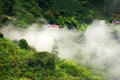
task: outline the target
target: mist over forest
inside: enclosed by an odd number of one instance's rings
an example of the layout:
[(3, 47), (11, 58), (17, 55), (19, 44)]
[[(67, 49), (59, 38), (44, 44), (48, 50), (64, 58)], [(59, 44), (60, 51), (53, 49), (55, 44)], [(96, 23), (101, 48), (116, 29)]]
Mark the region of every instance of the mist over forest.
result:
[(119, 0), (0, 0), (0, 80), (120, 80), (120, 75), (119, 77), (120, 72), (119, 67), (120, 69), (120, 59), (119, 61), (120, 53), (120, 9)]

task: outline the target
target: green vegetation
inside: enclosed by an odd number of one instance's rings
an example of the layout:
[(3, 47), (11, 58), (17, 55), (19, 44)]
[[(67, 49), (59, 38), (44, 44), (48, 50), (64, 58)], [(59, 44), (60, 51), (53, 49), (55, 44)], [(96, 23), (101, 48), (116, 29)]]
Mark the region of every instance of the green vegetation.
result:
[(0, 3), (0, 7), (1, 5), (0, 10), (0, 15), (1, 13), (0, 18), (1, 18), (0, 22), (1, 24), (5, 24), (9, 22), (14, 24), (15, 26), (24, 28), (25, 27), (29, 24), (36, 22), (38, 18), (39, 19), (41, 16), (41, 9), (38, 5), (37, 1), (35, 0), (26, 0), (28, 1), (20, 0), (9, 0), (11, 1), (5, 0), (1, 0)]
[[(120, 1), (118, 1), (118, 3), (115, 2), (115, 0), (0, 0), (0, 30), (4, 25), (8, 25), (10, 24), (14, 25), (17, 28), (27, 28), (31, 23), (45, 24), (47, 23), (60, 25), (61, 28), (66, 26), (70, 29), (76, 29), (80, 31), (85, 31), (85, 30), (90, 23), (95, 19), (104, 19), (108, 21), (115, 20), (120, 20), (120, 13), (118, 8), (119, 6)], [(63, 60), (58, 57), (57, 54), (59, 54), (58, 50), (58, 46), (56, 40), (51, 52), (37, 52), (34, 48), (29, 45), (25, 39), (21, 39), (20, 41), (16, 40), (11, 41), (11, 40), (4, 38), (4, 34), (0, 33), (0, 80), (108, 80), (105, 76), (105, 71), (95, 69), (96, 71), (92, 69), (85, 66), (77, 65), (75, 62), (71, 61)], [(113, 5), (118, 4), (117, 6)]]
[(4, 36), (1, 32), (0, 34), (0, 38), (3, 38)]
[(82, 23), (89, 24), (95, 19), (104, 19), (108, 21), (115, 20), (115, 19), (119, 20), (120, 18), (118, 18), (120, 14), (119, 13), (119, 9), (118, 9), (120, 1), (110, 0), (98, 0), (100, 1), (94, 0), (46, 0), (26, 0), (28, 1), (20, 0), (0, 0), (0, 26), (11, 23), (18, 27), (25, 28), (29, 25), (33, 23), (38, 23), (42, 24), (47, 23), (45, 19), (51, 24), (57, 24), (63, 27), (63, 26), (67, 26), (70, 29), (74, 28), (78, 28), (78, 26), (84, 24)]
[(26, 46), (24, 47), (20, 47), (26, 45), (20, 43), (27, 43), (26, 40), (23, 39), (19, 41), (20, 45), (19, 46), (12, 41), (8, 39), (4, 38), (0, 38), (0, 76), (0, 80), (106, 80), (105, 78), (100, 75), (96, 75), (94, 71), (83, 66), (79, 66), (71, 61), (63, 60), (58, 58), (56, 54), (51, 53), (47, 52), (38, 52), (32, 49), (26, 50)]
[(19, 42), (19, 44), (20, 48), (25, 49), (27, 50), (29, 46), (28, 45), (27, 41), (25, 39), (21, 39)]

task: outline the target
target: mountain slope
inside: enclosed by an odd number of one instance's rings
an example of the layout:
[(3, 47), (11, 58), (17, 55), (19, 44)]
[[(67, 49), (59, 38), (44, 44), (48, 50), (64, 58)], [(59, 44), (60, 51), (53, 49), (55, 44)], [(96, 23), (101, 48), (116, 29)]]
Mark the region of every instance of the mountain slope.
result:
[(94, 72), (90, 69), (88, 69), (82, 66), (79, 66), (74, 63), (70, 61), (58, 59), (57, 55), (47, 52), (37, 52), (32, 49), (27, 50), (22, 48), (22, 49), (16, 44), (12, 41), (8, 39), (4, 38), (0, 38), (0, 75), (1, 75), (0, 79), (3, 80), (16, 80), (14, 79), (21, 80), (89, 80), (106, 80), (100, 75), (93, 74)]

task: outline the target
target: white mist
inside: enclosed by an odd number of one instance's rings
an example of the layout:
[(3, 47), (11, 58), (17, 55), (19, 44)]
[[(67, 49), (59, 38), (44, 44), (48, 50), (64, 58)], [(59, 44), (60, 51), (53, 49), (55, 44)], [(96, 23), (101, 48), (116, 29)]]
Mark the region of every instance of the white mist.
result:
[[(0, 30), (4, 35), (4, 36), (13, 40), (16, 39), (20, 40), (21, 39), (26, 39), (31, 46), (35, 47), (37, 51), (51, 51), (54, 41), (55, 40), (57, 40), (58, 45), (59, 49), (59, 57), (69, 59), (75, 59), (76, 62), (76, 59), (78, 63), (80, 62), (89, 64), (93, 66), (93, 67), (102, 66), (107, 66), (108, 68), (108, 74), (111, 80), (120, 80), (120, 75), (119, 77), (120, 72), (119, 68), (120, 68), (120, 25), (114, 26), (111, 24), (106, 24), (106, 22), (101, 20), (95, 20), (87, 29), (85, 32), (86, 33), (81, 33), (75, 30), (62, 29), (54, 30), (50, 29), (48, 26), (42, 27), (44, 28), (39, 28), (36, 24), (32, 25), (31, 26), (31, 27), (25, 30), (17, 30), (10, 26), (5, 27)], [(75, 56), (79, 56), (79, 58), (75, 58)]]

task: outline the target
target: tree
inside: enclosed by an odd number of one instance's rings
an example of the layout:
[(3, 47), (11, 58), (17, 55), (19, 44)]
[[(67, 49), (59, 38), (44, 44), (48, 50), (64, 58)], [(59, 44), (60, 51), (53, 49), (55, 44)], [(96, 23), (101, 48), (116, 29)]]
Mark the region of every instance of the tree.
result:
[(29, 48), (27, 41), (25, 39), (21, 39), (19, 42), (19, 44), (20, 48), (28, 50)]
[(47, 52), (38, 52), (34, 54), (32, 58), (28, 60), (28, 65), (31, 67), (35, 67), (49, 69), (53, 69), (51, 70), (55, 69), (55, 64), (57, 55), (56, 57), (54, 54)]
[(1, 32), (0, 34), (0, 38), (4, 38), (4, 36)]
[(57, 40), (54, 40), (53, 46), (52, 47), (52, 51), (51, 52), (56, 55), (58, 54), (58, 45)]

